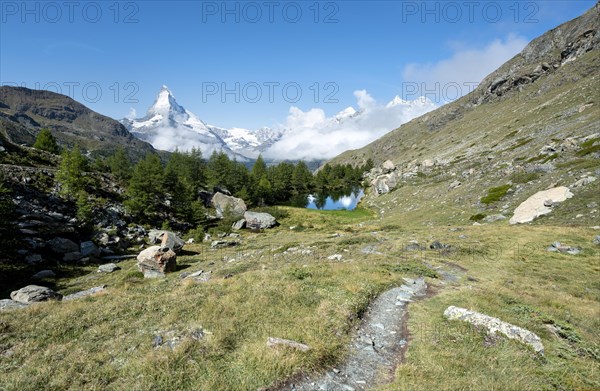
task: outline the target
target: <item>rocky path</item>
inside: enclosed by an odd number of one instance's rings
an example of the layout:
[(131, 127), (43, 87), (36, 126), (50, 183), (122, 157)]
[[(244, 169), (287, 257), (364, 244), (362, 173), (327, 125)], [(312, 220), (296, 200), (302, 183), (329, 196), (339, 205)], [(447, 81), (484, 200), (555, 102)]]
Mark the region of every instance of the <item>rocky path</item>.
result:
[(425, 295), (427, 286), (422, 278), (414, 280), (405, 278), (405, 284), (399, 287), (388, 290), (381, 295), (372, 303), (367, 312), (358, 332), (352, 340), (349, 357), (341, 366), (330, 370), (321, 376), (314, 378), (302, 378), (281, 388), (281, 390), (295, 390), (299, 391), (328, 390), (334, 391), (345, 390), (366, 390), (384, 382), (390, 381), (407, 343), (408, 332), (406, 326), (408, 303), (414, 299)]

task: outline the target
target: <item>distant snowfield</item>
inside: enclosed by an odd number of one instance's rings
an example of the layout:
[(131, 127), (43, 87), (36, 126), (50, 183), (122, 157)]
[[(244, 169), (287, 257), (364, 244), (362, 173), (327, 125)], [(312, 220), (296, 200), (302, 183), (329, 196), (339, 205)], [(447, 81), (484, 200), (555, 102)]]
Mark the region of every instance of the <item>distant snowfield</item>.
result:
[(170, 151), (188, 151), (194, 148), (200, 149), (204, 157), (209, 157), (214, 151), (223, 152), (243, 162), (255, 158), (260, 154), (271, 160), (316, 160), (329, 159), (349, 149), (360, 148), (405, 123), (436, 108), (434, 103), (425, 98), (406, 101), (397, 96), (385, 105), (378, 105), (372, 97), (364, 90), (354, 92), (360, 110), (349, 107), (331, 117), (327, 117), (322, 109), (314, 108), (305, 112), (293, 105), (285, 122), (273, 128), (265, 127), (255, 130), (240, 128), (227, 129), (212, 125), (208, 125), (194, 114), (178, 104), (170, 90), (163, 85), (154, 103), (148, 110), (144, 117), (136, 119), (125, 118), (121, 121), (135, 137), (148, 142), (158, 149)]

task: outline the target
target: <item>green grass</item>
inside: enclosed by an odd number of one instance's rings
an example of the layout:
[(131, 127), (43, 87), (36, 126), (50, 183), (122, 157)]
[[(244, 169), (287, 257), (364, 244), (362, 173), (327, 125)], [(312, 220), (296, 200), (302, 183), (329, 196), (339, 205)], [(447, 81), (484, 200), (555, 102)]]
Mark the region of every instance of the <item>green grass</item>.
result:
[(510, 184), (500, 186), (491, 188), (487, 191), (487, 195), (481, 198), (481, 203), (488, 205), (492, 203), (496, 202), (503, 198), (507, 193), (511, 186)]
[[(487, 226), (461, 228), (460, 232), (449, 231), (447, 226), (433, 227), (419, 226), (418, 220), (400, 219), (395, 214), (380, 220), (369, 210), (328, 212), (286, 208), (289, 215), (282, 226), (259, 234), (242, 230), (242, 244), (234, 249), (212, 250), (204, 244), (186, 245), (187, 255), (178, 257), (179, 271), (161, 280), (145, 280), (137, 270), (134, 259), (120, 263), (122, 270), (109, 274), (98, 274), (92, 265), (79, 274), (58, 281), (55, 287), (65, 294), (106, 283), (108, 293), (72, 302), (38, 304), (26, 309), (0, 313), (0, 351), (13, 350), (11, 357), (0, 354), (0, 388), (11, 390), (68, 389), (100, 389), (257, 390), (300, 373), (320, 371), (340, 363), (347, 353), (348, 343), (370, 301), (383, 290), (400, 285), (403, 277), (425, 276), (436, 295), (411, 304), (409, 321), (410, 341), (405, 361), (398, 369), (396, 382), (381, 389), (464, 389), (482, 387), (490, 389), (549, 389), (594, 389), (597, 385), (598, 321), (597, 311), (600, 300), (598, 249), (591, 245), (592, 231), (583, 228)], [(475, 309), (529, 329), (541, 336), (547, 352), (543, 361), (519, 343), (496, 338), (490, 346), (484, 334), (444, 319), (441, 314), (449, 304)], [(284, 349), (269, 349), (265, 343), (270, 336), (296, 340), (312, 347), (307, 353)], [(451, 251), (405, 252), (405, 244), (414, 239), (425, 244), (435, 239), (453, 246)], [(579, 257), (547, 253), (544, 247), (556, 240), (584, 249)], [(184, 339), (174, 350), (152, 347), (155, 335), (166, 336), (169, 330)], [(212, 271), (210, 282), (203, 283), (181, 282), (179, 272)], [(314, 226), (299, 233), (288, 228), (289, 222), (301, 221)], [(378, 254), (362, 254), (361, 245), (376, 240)], [(344, 227), (363, 230), (356, 236), (331, 236)], [(456, 281), (443, 281), (441, 269), (458, 273)], [(197, 340), (184, 337), (197, 328), (204, 330), (204, 338)], [(331, 261), (326, 258), (342, 248), (343, 261)], [(442, 336), (434, 337), (420, 330), (444, 330)], [(555, 337), (546, 325), (555, 324), (561, 332)], [(457, 238), (460, 233), (469, 237), (466, 242)]]
[(519, 173), (515, 173), (510, 176), (510, 181), (513, 183), (517, 184), (521, 184), (531, 182), (537, 180), (540, 176), (540, 174), (535, 172), (528, 173), (526, 172), (517, 172)]

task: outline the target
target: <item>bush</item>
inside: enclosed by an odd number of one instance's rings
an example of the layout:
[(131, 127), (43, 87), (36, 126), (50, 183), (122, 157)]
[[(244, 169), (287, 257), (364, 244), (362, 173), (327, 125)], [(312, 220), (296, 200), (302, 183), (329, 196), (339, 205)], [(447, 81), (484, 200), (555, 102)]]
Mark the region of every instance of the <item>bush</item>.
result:
[(508, 184), (505, 185), (499, 186), (498, 187), (490, 188), (487, 195), (481, 198), (481, 203), (488, 205), (490, 204), (498, 201), (507, 194), (508, 190), (512, 187)]
[(518, 172), (520, 173), (516, 173), (512, 174), (510, 178), (511, 182), (516, 183), (526, 183), (531, 182), (539, 178), (539, 174), (534, 172), (530, 173), (522, 172)]
[(486, 216), (487, 215), (480, 213), (478, 213), (473, 215), (468, 219), (471, 221), (475, 221), (477, 222), (483, 220)]

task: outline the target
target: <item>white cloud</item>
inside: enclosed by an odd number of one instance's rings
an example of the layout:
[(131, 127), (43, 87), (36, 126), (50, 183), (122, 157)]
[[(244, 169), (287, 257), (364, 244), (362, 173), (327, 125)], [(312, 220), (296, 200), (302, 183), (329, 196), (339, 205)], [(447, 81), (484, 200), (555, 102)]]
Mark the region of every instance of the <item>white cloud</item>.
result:
[(364, 146), (412, 119), (436, 108), (435, 104), (428, 100), (420, 99), (412, 101), (403, 101), (395, 99), (395, 104), (379, 104), (364, 90), (354, 92), (360, 111), (352, 116), (352, 110), (345, 110), (346, 115), (339, 113), (331, 117), (326, 117), (322, 109), (311, 109), (305, 112), (296, 107), (291, 107), (285, 124), (279, 125), (284, 131), (283, 137), (270, 148), (262, 154), (266, 157), (277, 159), (299, 159), (310, 160), (331, 158), (347, 150), (360, 148)]
[(369, 109), (375, 106), (375, 100), (368, 94), (366, 90), (359, 90), (354, 92), (354, 95), (357, 99), (357, 103), (360, 109)]
[[(479, 49), (467, 48), (465, 44), (456, 42), (452, 44), (454, 52), (451, 57), (434, 63), (412, 63), (405, 66), (402, 76), (407, 90), (413, 91), (415, 96), (425, 96), (437, 102), (448, 102), (468, 93), (473, 90), (474, 86), (504, 63), (520, 52), (528, 43), (527, 39), (511, 33), (505, 40), (497, 39), (491, 42), (484, 47)], [(413, 90), (417, 86), (417, 91)]]
[(464, 43), (456, 42), (452, 43), (453, 54), (449, 58), (433, 63), (413, 63), (406, 66), (403, 71), (404, 84), (411, 83), (410, 88), (403, 88), (402, 94), (405, 100), (397, 97), (386, 105), (379, 104), (366, 90), (358, 90), (354, 93), (360, 113), (352, 117), (347, 117), (340, 121), (336, 121), (336, 116), (327, 118), (323, 110), (314, 108), (305, 112), (296, 107), (291, 107), (285, 124), (281, 125), (285, 132), (283, 137), (263, 154), (267, 157), (277, 159), (329, 159), (347, 150), (360, 148), (364, 146), (403, 124), (436, 108), (436, 103), (446, 103), (470, 92), (485, 77), (522, 50), (528, 42), (525, 38), (515, 35), (509, 35), (505, 40), (497, 39), (478, 49), (470, 48)]

